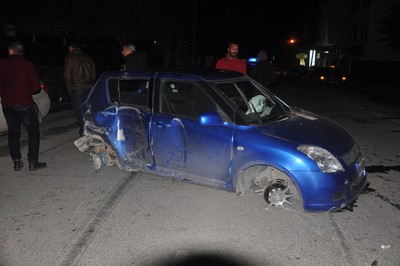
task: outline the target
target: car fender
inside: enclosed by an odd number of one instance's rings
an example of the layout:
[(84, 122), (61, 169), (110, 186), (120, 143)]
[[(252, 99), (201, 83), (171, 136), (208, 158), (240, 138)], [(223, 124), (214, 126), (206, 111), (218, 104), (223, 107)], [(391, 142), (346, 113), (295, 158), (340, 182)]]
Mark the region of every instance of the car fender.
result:
[[(269, 161), (263, 160), (256, 160), (252, 161), (248, 161), (247, 163), (241, 165), (237, 168), (235, 170), (233, 173), (233, 179), (232, 177), (233, 183), (233, 188), (235, 189), (234, 193), (239, 191), (236, 191), (237, 185), (241, 174), (245, 171), (253, 167), (263, 166), (266, 167), (270, 167), (278, 170), (283, 173), (295, 183), (298, 188), (299, 184), (292, 172), (290, 171), (286, 168), (281, 165), (273, 163)], [(246, 189), (247, 190), (250, 188)]]

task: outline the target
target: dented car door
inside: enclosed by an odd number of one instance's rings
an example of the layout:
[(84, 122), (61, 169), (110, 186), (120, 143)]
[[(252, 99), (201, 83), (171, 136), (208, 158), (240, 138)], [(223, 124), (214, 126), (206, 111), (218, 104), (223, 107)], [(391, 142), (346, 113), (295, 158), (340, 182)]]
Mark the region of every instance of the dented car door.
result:
[(160, 89), (156, 99), (161, 103), (159, 111), (153, 114), (151, 129), (152, 146), (154, 154), (155, 164), (155, 168), (157, 172), (179, 179), (188, 180), (192, 182), (199, 183), (221, 188), (225, 188), (229, 179), (229, 170), (230, 164), (232, 127), (224, 126), (222, 122), (218, 125), (202, 125), (199, 121), (199, 116), (205, 112), (215, 112), (217, 107), (214, 103), (201, 88), (198, 84), (194, 84), (185, 81), (169, 80), (165, 80), (160, 83)]

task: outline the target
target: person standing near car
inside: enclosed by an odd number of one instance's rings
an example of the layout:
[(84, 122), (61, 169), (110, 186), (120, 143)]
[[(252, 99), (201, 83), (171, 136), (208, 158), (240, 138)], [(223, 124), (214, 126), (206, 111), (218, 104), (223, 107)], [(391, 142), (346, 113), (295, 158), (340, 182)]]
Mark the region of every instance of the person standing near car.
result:
[(23, 166), (22, 158), (20, 148), (21, 122), (25, 127), (28, 134), (28, 152), (29, 170), (35, 170), (47, 167), (47, 162), (39, 162), (40, 133), (38, 120), (36, 111), (34, 107), (34, 101), (32, 95), (36, 92), (40, 92), (40, 83), (36, 69), (33, 63), (25, 59), (24, 55), (25, 51), (24, 46), (20, 41), (15, 41), (10, 44), (8, 48), (9, 57), (5, 59), (0, 60), (0, 94), (3, 112), (5, 117), (8, 128), (8, 144), (11, 158), (14, 163), (14, 170), (19, 171)]
[(136, 46), (131, 43), (127, 43), (122, 45), (122, 52), (124, 64), (121, 67), (121, 71), (138, 70), (144, 69), (144, 65), (141, 59), (137, 54), (136, 51)]
[(64, 71), (64, 76), (66, 88), (70, 95), (71, 102), (77, 121), (79, 125), (79, 135), (83, 137), (83, 128), (84, 124), (82, 110), (82, 105), (86, 99), (95, 81), (96, 77), (96, 69), (94, 61), (86, 54), (82, 51), (78, 42), (72, 42), (68, 45), (68, 49), (69, 55), (65, 58)]
[(277, 79), (276, 76), (274, 69), (270, 64), (268, 60), (267, 55), (265, 51), (261, 50), (258, 54), (257, 56), (256, 63), (255, 67), (250, 71), (249, 76), (251, 77), (265, 87), (268, 88), (275, 83)]
[(218, 60), (215, 67), (216, 69), (229, 70), (240, 72), (246, 75), (247, 74), (247, 70), (245, 61), (237, 57), (239, 49), (239, 45), (235, 42), (230, 42), (227, 49), (227, 53), (225, 57)]

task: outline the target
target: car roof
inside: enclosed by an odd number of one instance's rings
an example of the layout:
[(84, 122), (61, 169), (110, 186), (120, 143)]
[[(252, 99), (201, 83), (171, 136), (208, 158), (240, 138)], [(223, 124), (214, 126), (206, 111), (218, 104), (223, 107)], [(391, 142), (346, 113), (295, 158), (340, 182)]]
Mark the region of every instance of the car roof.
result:
[(122, 77), (127, 75), (132, 76), (143, 76), (165, 78), (173, 78), (193, 80), (215, 81), (222, 80), (227, 80), (240, 78), (245, 76), (244, 74), (237, 72), (204, 67), (186, 67), (170, 67), (152, 68), (148, 68), (138, 71), (107, 71), (103, 73), (106, 75), (120, 76)]

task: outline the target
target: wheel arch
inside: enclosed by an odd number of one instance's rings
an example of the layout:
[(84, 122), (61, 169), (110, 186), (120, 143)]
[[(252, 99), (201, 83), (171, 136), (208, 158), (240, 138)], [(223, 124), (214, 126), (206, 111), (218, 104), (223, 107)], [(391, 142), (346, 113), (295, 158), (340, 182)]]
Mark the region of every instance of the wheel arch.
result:
[(264, 189), (268, 184), (278, 180), (282, 180), (286, 181), (289, 185), (295, 188), (293, 192), (297, 198), (301, 200), (301, 190), (292, 174), (284, 168), (280, 168), (276, 166), (263, 162), (256, 162), (253, 164), (247, 165), (241, 168), (237, 173), (234, 179), (234, 185), (235, 193), (241, 195), (248, 191), (258, 192)]

